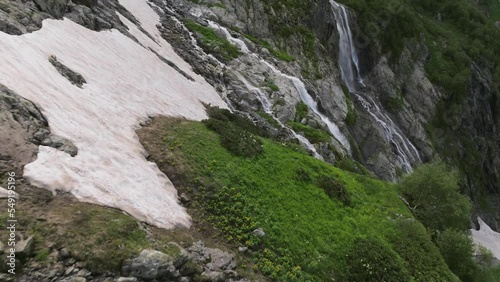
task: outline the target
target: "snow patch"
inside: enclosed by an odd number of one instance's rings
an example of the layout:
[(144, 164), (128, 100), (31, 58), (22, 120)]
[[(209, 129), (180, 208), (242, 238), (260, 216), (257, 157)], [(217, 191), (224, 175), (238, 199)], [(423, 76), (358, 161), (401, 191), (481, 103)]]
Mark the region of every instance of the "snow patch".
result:
[[(131, 32), (144, 46), (152, 48), (197, 80), (193, 83), (163, 62), (152, 52), (115, 30), (98, 32), (91, 31), (69, 20), (44, 20), (42, 30), (21, 36), (13, 36), (0, 32), (0, 82), (27, 99), (40, 106), (49, 123), (52, 133), (69, 140), (79, 149), (78, 155), (74, 157), (49, 147), (40, 146), (37, 160), (25, 166), (24, 177), (34, 185), (54, 192), (60, 190), (69, 192), (82, 201), (118, 208), (141, 220), (162, 228), (171, 228), (190, 225), (190, 217), (178, 203), (176, 190), (168, 178), (152, 163), (145, 159), (145, 150), (141, 145), (135, 132), (140, 122), (149, 116), (162, 115), (175, 116), (198, 120), (207, 118), (201, 101), (217, 106), (227, 107), (212, 87), (192, 71), (189, 65), (177, 56), (169, 44), (160, 37), (156, 28), (159, 18), (144, 0), (120, 1), (141, 22), (143, 27), (157, 42), (146, 36), (140, 37), (141, 32), (128, 21), (124, 21), (131, 28)], [(71, 84), (48, 61), (49, 55), (55, 55), (63, 63), (86, 78), (87, 84), (81, 89)]]
[(478, 218), (479, 223), (480, 227), (480, 230), (471, 229), (472, 237), (476, 245), (481, 245), (490, 250), (497, 260), (500, 260), (500, 234), (494, 231), (480, 218)]

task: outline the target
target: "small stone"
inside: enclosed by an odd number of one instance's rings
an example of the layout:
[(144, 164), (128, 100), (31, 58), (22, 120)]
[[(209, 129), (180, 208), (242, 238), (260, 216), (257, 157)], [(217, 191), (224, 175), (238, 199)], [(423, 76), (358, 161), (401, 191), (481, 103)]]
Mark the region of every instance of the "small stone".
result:
[(62, 248), (60, 251), (60, 255), (61, 259), (65, 259), (70, 257), (70, 253), (66, 248)]
[(191, 201), (191, 199), (186, 193), (182, 193), (180, 196), (180, 199), (182, 203), (187, 203)]
[(66, 269), (64, 274), (67, 276), (73, 273), (75, 269), (73, 265), (71, 266), (70, 267)]
[(77, 261), (73, 258), (69, 258), (66, 262), (65, 264), (66, 266), (70, 265), (74, 265), (76, 262)]
[(50, 278), (51, 279), (57, 276), (58, 272), (58, 270), (56, 269), (52, 269), (47, 276), (47, 278)]
[(252, 234), (262, 238), (263, 237), (267, 236), (266, 235), (266, 234), (262, 228), (257, 228), (259, 229), (255, 229), (252, 233)]
[(238, 251), (242, 253), (246, 252), (248, 249), (247, 247), (242, 246), (238, 248)]
[(225, 273), (224, 274), (227, 281), (227, 278), (234, 278), (238, 277), (238, 273), (236, 271), (232, 270), (227, 270), (223, 272)]
[(178, 282), (190, 282), (191, 281), (189, 277), (180, 277), (178, 280)]
[(77, 276), (81, 277), (85, 277), (87, 275), (87, 271), (83, 270), (79, 270), (77, 274)]
[(121, 277), (117, 279), (116, 282), (136, 282), (138, 281), (137, 278), (131, 277)]
[(225, 281), (225, 278), (224, 273), (215, 271), (210, 271), (212, 272), (203, 272), (201, 275), (201, 276), (209, 281), (217, 282), (221, 281), (219, 282)]
[(73, 278), (72, 278), (68, 281), (71, 282), (87, 282), (87, 279), (83, 277), (75, 277)]
[(21, 241), (16, 244), (16, 253), (19, 258), (27, 258), (31, 256), (33, 249), (33, 243), (34, 241), (32, 236), (31, 235), (28, 239), (24, 240)]

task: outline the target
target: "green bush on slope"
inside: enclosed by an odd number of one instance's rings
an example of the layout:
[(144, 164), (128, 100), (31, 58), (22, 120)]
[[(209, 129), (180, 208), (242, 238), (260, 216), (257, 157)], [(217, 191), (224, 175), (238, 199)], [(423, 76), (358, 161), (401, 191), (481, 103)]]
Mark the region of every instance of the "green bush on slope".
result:
[(358, 238), (354, 243), (353, 247), (346, 256), (347, 265), (345, 281), (358, 282), (378, 282), (382, 281), (391, 282), (409, 281), (409, 274), (403, 262), (396, 253), (392, 250), (390, 246), (386, 243), (376, 238), (368, 238), (366, 239)]
[(474, 248), (473, 243), (467, 233), (450, 230), (446, 230), (439, 234), (436, 243), (440, 250), (440, 251), (451, 270), (463, 281), (476, 281), (475, 278), (478, 271), (478, 267), (473, 259)]
[[(378, 240), (385, 250), (385, 265), (393, 266), (405, 273), (413, 273), (415, 268), (429, 272), (434, 268), (439, 281), (449, 281), (450, 272), (442, 259), (431, 265), (410, 265), (391, 238), (398, 229), (397, 218), (412, 218), (411, 214), (398, 197), (398, 193), (393, 184), (382, 182), (369, 177), (346, 172), (299, 152), (294, 151), (280, 144), (261, 138), (263, 153), (256, 158), (244, 158), (231, 153), (221, 145), (221, 137), (201, 123), (184, 121), (165, 126), (165, 144), (174, 159), (167, 161), (175, 166), (176, 175), (183, 174), (182, 179), (192, 179), (188, 184), (193, 201), (190, 205), (204, 215), (202, 220), (215, 226), (228, 242), (249, 247), (257, 269), (277, 281), (328, 281), (334, 279), (340, 281), (349, 275), (348, 266), (354, 260), (363, 258), (355, 255), (347, 259), (346, 255), (357, 253), (352, 251), (358, 238)], [(330, 198), (318, 184), (318, 180), (327, 177), (343, 183), (352, 203), (351, 207)], [(262, 228), (266, 234), (262, 239), (249, 233), (255, 228)], [(384, 269), (375, 264), (375, 273), (384, 273)], [(421, 281), (434, 281), (421, 274)], [(425, 242), (432, 244), (427, 237), (422, 237)], [(402, 281), (408, 281), (412, 278), (407, 275)], [(173, 147), (170, 143), (183, 145)], [(415, 224), (423, 229), (420, 223)], [(419, 256), (428, 254), (415, 254)]]
[(428, 282), (455, 281), (455, 277), (448, 269), (444, 260), (435, 244), (432, 242), (430, 234), (427, 231), (419, 222), (413, 219), (399, 219), (397, 222), (397, 228), (394, 233), (390, 236), (390, 241), (399, 255), (405, 262), (410, 275), (415, 281)]
[(434, 231), (443, 231), (450, 228), (458, 230), (467, 230), (469, 226), (470, 215), (472, 206), (468, 198), (460, 194), (458, 182), (458, 172), (453, 170), (441, 161), (423, 165), (402, 180), (400, 184), (401, 191), (408, 201), (418, 219), (428, 228)]

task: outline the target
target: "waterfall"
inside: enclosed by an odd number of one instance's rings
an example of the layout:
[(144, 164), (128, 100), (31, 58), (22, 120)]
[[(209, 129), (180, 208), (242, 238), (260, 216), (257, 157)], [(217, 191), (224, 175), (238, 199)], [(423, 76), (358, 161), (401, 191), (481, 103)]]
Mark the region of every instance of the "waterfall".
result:
[(240, 39), (236, 38), (234, 38), (226, 28), (212, 21), (208, 21), (209, 26), (213, 29), (220, 30), (225, 36), (228, 41), (234, 45), (238, 46), (242, 52), (246, 54), (250, 53), (250, 51), (244, 41)]
[[(319, 111), (318, 104), (308, 92), (304, 83), (299, 78), (285, 74), (276, 68), (274, 65), (263, 59), (257, 54), (251, 52), (243, 40), (232, 37), (229, 31), (225, 28), (213, 22), (208, 21), (210, 27), (214, 29), (219, 30), (225, 35), (226, 39), (234, 45), (238, 46), (242, 52), (260, 60), (260, 62), (268, 67), (278, 76), (280, 76), (288, 80), (292, 83), (299, 94), (301, 99), (323, 122), (327, 127), (329, 131), (336, 140), (339, 141), (349, 154), (351, 153), (350, 148), (350, 144), (344, 134), (340, 131), (339, 127), (326, 116)], [(267, 98), (264, 93), (260, 92), (262, 95), (258, 96)], [(303, 140), (306, 139), (301, 136)]]
[(330, 0), (336, 22), (337, 29), (339, 34), (339, 66), (344, 83), (350, 91), (361, 104), (368, 113), (381, 127), (384, 131), (384, 135), (386, 142), (393, 145), (394, 152), (406, 173), (413, 171), (412, 162), (421, 162), (420, 156), (416, 148), (395, 124), (389, 116), (383, 112), (377, 104), (375, 100), (361, 90), (357, 89), (365, 86), (360, 74), (359, 59), (355, 48), (349, 21), (349, 15), (346, 7), (332, 0)]
[(353, 42), (352, 33), (350, 28), (348, 12), (346, 7), (332, 0), (330, 0), (334, 13), (337, 24), (337, 29), (340, 35), (339, 48), (339, 63), (342, 77), (350, 92), (356, 92), (356, 82), (357, 82), (364, 86), (362, 78), (361, 80), (358, 56)]
[[(262, 105), (265, 112), (271, 116), (282, 128), (287, 128), (279, 119), (275, 117), (272, 111), (272, 107), (271, 103), (266, 95), (258, 88), (252, 85), (244, 78), (242, 74), (237, 73), (239, 78), (249, 90), (257, 94), (257, 98)], [(300, 143), (310, 151), (312, 152), (315, 158), (323, 160), (323, 157), (317, 152), (316, 148), (312, 145), (308, 139), (301, 135), (295, 132), (294, 130), (290, 129), (290, 131), (295, 138), (299, 140)]]
[(261, 60), (261, 62), (268, 66), (274, 73), (278, 75), (286, 78), (291, 81), (296, 89), (299, 93), (301, 99), (315, 114), (319, 116), (322, 121), (326, 124), (328, 129), (333, 136), (339, 141), (346, 150), (350, 153), (350, 144), (347, 139), (342, 133), (336, 124), (333, 122), (326, 116), (320, 112), (318, 108), (318, 104), (308, 92), (304, 84), (301, 80), (296, 77), (290, 76), (283, 73), (275, 67), (275, 66), (264, 60)]

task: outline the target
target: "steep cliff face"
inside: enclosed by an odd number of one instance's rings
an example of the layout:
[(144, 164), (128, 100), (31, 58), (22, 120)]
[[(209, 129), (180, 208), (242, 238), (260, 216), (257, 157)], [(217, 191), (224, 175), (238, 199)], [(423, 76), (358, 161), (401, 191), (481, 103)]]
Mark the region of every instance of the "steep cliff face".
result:
[[(300, 94), (287, 78), (281, 77), (266, 65), (261, 65), (262, 58), (269, 61), (283, 72), (301, 79), (309, 93), (318, 104), (318, 110), (336, 124), (349, 143), (351, 149), (346, 153), (380, 177), (393, 181), (416, 166), (439, 155), (459, 167), (464, 174), (468, 192), (478, 204), (480, 198), (490, 201), (489, 207), (497, 207), (491, 193), (498, 193), (498, 98), (492, 81), (493, 69), (491, 65), (477, 62), (469, 65), (470, 76), (465, 100), (451, 93), (436, 80), (429, 79), (429, 62), (437, 55), (428, 47), (438, 44), (422, 34), (410, 35), (396, 51), (388, 51), (385, 41), (364, 35), (366, 26), (358, 26), (358, 16), (356, 11), (328, 0), (284, 4), (279, 1), (204, 1), (200, 4), (177, 0), (167, 5), (176, 12), (169, 15), (182, 19), (187, 18), (202, 24), (207, 20), (213, 21), (228, 29), (225, 33), (215, 29), (221, 37), (239, 41), (250, 49), (227, 61), (227, 65), (221, 69), (218, 84), (235, 108), (251, 114), (263, 110), (262, 101), (254, 97), (264, 94), (270, 101), (270, 110), (283, 123), (298, 122), (312, 127), (327, 129), (319, 116), (310, 110), (305, 120), (297, 117), (297, 104), (301, 101)], [(352, 33), (359, 69), (357, 80), (351, 88), (342, 71), (343, 57), (342, 42), (346, 40), (340, 30), (343, 21), (347, 21)], [(328, 161), (337, 164), (344, 158), (337, 153), (344, 151), (337, 137), (330, 142), (314, 144), (315, 149)], [(406, 15), (404, 9), (390, 16), (398, 20)], [(276, 55), (277, 51), (288, 53), (293, 59), (288, 60)], [(339, 7), (343, 7), (344, 17), (339, 19)], [(496, 228), (493, 215), (488, 223)], [(243, 74), (247, 83), (242, 83), (239, 74)], [(269, 89), (269, 80), (278, 88)], [(181, 53), (187, 51), (185, 46), (177, 50)], [(203, 73), (207, 67), (198, 67)], [(260, 95), (253, 88), (261, 89)], [(192, 65), (202, 66), (201, 62)]]
[[(395, 75), (384, 56), (367, 67), (366, 59), (360, 64), (362, 76), (358, 78), (366, 81), (364, 86), (349, 87), (342, 74), (342, 66), (338, 59), (346, 55), (339, 51), (339, 44), (343, 39), (339, 33), (339, 21), (349, 21), (344, 27), (356, 29), (355, 13), (333, 1), (304, 2), (300, 7), (282, 5), (278, 2), (266, 3), (259, 1), (224, 1), (220, 6), (208, 1), (199, 5), (183, 1), (176, 1), (171, 6), (179, 12), (173, 16), (192, 19), (202, 23), (206, 20), (213, 20), (228, 28), (232, 38), (240, 40), (253, 55), (248, 56), (248, 51), (227, 63), (232, 67), (223, 70), (226, 77), (235, 77), (234, 72), (244, 73), (251, 86), (262, 89), (271, 102), (271, 111), (284, 123), (295, 122), (321, 129), (327, 128), (315, 111), (310, 109), (306, 119), (297, 117), (296, 107), (301, 101), (300, 94), (286, 77), (281, 77), (265, 66), (258, 66), (262, 58), (271, 62), (283, 72), (302, 80), (308, 92), (316, 102), (319, 113), (325, 115), (339, 128), (349, 147), (347, 154), (363, 164), (377, 175), (385, 179), (394, 180), (403, 173), (411, 170), (413, 166), (429, 158), (432, 153), (421, 122), (423, 114), (427, 120), (432, 116), (432, 106), (439, 95), (425, 78), (422, 63), (408, 70), (410, 49), (406, 60), (401, 63), (406, 76)], [(417, 106), (415, 112), (398, 109), (404, 104), (400, 89), (403, 82), (415, 84), (407, 86), (409, 92), (422, 87), (432, 95), (410, 95), (416, 104), (422, 100), (430, 106), (426, 111)], [(337, 153), (346, 150), (339, 137), (333, 134), (335, 138), (330, 142), (315, 144), (316, 149), (330, 162), (338, 164), (342, 158)], [(236, 91), (229, 91), (227, 95), (236, 107), (246, 112), (259, 110), (259, 104), (249, 100), (254, 95), (246, 93), (240, 83)], [(406, 127), (399, 128), (398, 122), (391, 119), (398, 113), (403, 113)], [(388, 113), (384, 108), (386, 101), (396, 105), (398, 112)], [(272, 81), (278, 87), (272, 91), (266, 89), (266, 82)], [(293, 59), (288, 60), (276, 55), (277, 51), (289, 54)], [(406, 128), (412, 128), (412, 136), (405, 133)], [(424, 153), (417, 153), (414, 143), (419, 143), (418, 148)], [(364, 56), (363, 50), (352, 50)], [(255, 15), (260, 15), (260, 21), (255, 21)], [(185, 46), (179, 53), (186, 53)], [(413, 79), (406, 82), (408, 76)]]

